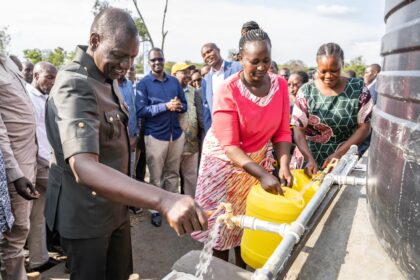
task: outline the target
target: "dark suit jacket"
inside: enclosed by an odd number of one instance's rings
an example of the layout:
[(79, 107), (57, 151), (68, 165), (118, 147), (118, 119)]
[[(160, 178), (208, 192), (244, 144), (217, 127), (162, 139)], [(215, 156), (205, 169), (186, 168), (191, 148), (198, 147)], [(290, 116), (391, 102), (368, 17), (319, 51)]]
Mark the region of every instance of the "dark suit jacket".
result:
[(46, 197), (45, 214), (47, 223), (50, 229), (56, 229), (62, 237), (69, 239), (75, 239), (96, 238), (109, 234), (128, 219), (127, 206), (111, 201), (101, 196), (87, 187), (77, 183), (68, 163), (69, 158), (80, 153), (93, 153), (99, 155), (99, 162), (117, 170), (124, 174), (129, 175), (129, 141), (127, 129), (128, 117), (128, 112), (119, 90), (117, 81), (107, 81), (95, 64), (91, 56), (86, 54), (86, 47), (77, 47), (75, 61), (59, 72), (56, 79), (46, 106), (46, 128), (48, 138), (53, 150)]
[[(212, 72), (209, 72), (205, 77), (202, 86), (203, 111), (204, 125), (205, 133), (211, 126), (212, 121), (211, 116), (213, 107), (213, 99), (212, 76)], [(224, 61), (224, 77), (225, 79), (233, 74), (238, 72), (242, 70), (242, 67), (240, 63), (236, 62)]]

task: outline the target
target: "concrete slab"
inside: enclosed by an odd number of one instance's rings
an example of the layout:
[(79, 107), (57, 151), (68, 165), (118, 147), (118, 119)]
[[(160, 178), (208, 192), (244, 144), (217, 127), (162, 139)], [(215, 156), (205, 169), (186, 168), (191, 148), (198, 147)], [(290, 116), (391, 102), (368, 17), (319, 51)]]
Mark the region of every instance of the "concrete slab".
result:
[[(352, 279), (365, 280), (369, 279), (394, 280), (405, 279), (395, 264), (386, 253), (376, 237), (368, 217), (366, 191), (365, 187), (351, 186), (343, 186), (339, 193), (308, 241), (287, 274), (286, 279), (314, 280), (318, 279), (327, 280), (339, 279), (343, 280)], [(363, 172), (354, 172), (353, 175), (363, 175)]]
[[(252, 273), (236, 266), (230, 263), (214, 257), (213, 256), (211, 262), (209, 266), (209, 273), (204, 275), (204, 280), (217, 279), (227, 279), (248, 280), (252, 278)], [(178, 260), (173, 266), (172, 268), (174, 271), (181, 272), (194, 275), (196, 271), (195, 267), (198, 263), (200, 254), (201, 251), (191, 251)]]

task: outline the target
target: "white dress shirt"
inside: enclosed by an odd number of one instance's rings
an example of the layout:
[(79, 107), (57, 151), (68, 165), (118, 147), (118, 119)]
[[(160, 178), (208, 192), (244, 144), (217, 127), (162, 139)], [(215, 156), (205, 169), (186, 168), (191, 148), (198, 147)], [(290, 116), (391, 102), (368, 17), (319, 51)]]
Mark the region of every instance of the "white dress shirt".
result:
[(49, 96), (43, 94), (38, 90), (30, 84), (26, 84), (26, 88), (33, 105), (35, 113), (36, 125), (36, 136), (39, 148), (38, 149), (38, 163), (42, 166), (49, 166), (49, 161), (50, 157), (51, 149), (49, 142), (47, 138), (45, 123), (45, 112), (46, 102)]
[(215, 70), (214, 68), (211, 68), (212, 74), (212, 81), (213, 97), (213, 101), (214, 99), (214, 93), (217, 92), (218, 87), (223, 83), (225, 79), (224, 76), (224, 68), (225, 62), (223, 61), (221, 66), (219, 70)]

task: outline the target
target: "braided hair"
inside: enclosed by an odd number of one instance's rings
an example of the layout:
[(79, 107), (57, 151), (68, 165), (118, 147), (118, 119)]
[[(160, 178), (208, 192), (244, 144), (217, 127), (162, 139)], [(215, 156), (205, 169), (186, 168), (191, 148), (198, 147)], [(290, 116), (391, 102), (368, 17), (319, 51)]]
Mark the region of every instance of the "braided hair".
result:
[(242, 25), (241, 32), (241, 36), (243, 35), (250, 30), (255, 29), (260, 29), (260, 28), (257, 22), (253, 21), (249, 21), (247, 22)]
[(250, 29), (243, 34), (240, 39), (239, 44), (239, 50), (241, 53), (244, 49), (245, 44), (249, 42), (262, 41), (266, 41), (269, 45), (271, 48), (271, 41), (267, 33), (263, 30), (259, 28), (253, 28), (255, 29)]
[(342, 49), (338, 44), (334, 43), (328, 43), (321, 45), (318, 50), (316, 55), (317, 59), (321, 56), (332, 56), (336, 58), (336, 59), (340, 59), (343, 64), (344, 62), (344, 53)]

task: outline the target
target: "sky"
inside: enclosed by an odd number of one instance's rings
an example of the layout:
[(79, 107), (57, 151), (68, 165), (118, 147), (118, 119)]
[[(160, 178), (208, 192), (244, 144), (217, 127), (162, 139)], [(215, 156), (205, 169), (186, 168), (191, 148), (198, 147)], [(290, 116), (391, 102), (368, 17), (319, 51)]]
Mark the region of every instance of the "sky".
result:
[[(231, 0), (169, 0), (165, 29), (169, 31), (165, 43), (165, 56), (167, 61), (185, 61), (202, 62), (200, 51), (202, 45), (209, 42), (215, 42), (221, 50), (222, 56), (226, 58), (229, 50), (238, 48), (241, 27), (244, 22), (254, 20), (268, 33), (272, 42), (272, 59), (281, 64), (293, 59), (300, 59), (308, 66), (315, 66), (315, 55), (320, 45), (329, 42), (336, 42), (343, 48), (346, 62), (361, 55), (367, 64), (382, 62), (379, 52), (382, 37), (385, 31), (385, 24), (383, 18), (384, 0)], [(77, 44), (87, 44), (90, 26), (93, 19), (92, 8), (94, 0), (2, 0), (0, 15), (0, 27), (7, 26), (11, 39), (8, 51), (23, 59), (23, 49), (38, 48), (42, 50), (60, 47), (72, 52)], [(165, 0), (137, 0), (156, 46), (161, 47), (161, 26)], [(136, 15), (132, 0), (108, 0), (113, 6), (130, 9)]]

